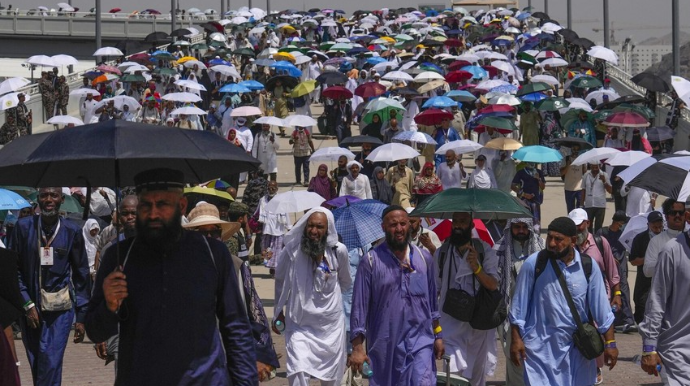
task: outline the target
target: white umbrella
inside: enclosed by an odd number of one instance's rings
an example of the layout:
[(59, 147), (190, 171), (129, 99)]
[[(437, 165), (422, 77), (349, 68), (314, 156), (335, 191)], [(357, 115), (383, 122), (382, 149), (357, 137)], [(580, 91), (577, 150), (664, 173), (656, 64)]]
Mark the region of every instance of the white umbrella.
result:
[(49, 67), (55, 67), (59, 65), (50, 57), (45, 55), (35, 55), (33, 56), (32, 56), (27, 59), (27, 63), (38, 66)]
[(197, 28), (191, 27), (186, 27), (187, 30), (191, 32), (190, 33), (184, 36), (189, 38), (190, 37), (201, 34), (200, 33), (200, 32)]
[(211, 40), (219, 42), (225, 42), (227, 41), (227, 37), (222, 33), (218, 32), (215, 32), (211, 34), (210, 33), (209, 37)]
[(417, 88), (418, 93), (423, 93), (428, 92), (440, 87), (445, 86), (449, 84), (444, 80), (435, 79), (435, 80), (428, 81), (421, 86)]
[(502, 80), (494, 79), (490, 79), (492, 80), (486, 80), (479, 83), (475, 88), (476, 89), (486, 90), (490, 90), (496, 87), (507, 85), (511, 84), (507, 82)]
[(444, 155), (449, 150), (453, 150), (456, 155), (468, 153), (473, 152), (482, 148), (483, 146), (474, 141), (468, 140), (454, 140), (443, 145), (437, 150), (436, 150), (435, 154)]
[(414, 77), (414, 81), (417, 82), (427, 82), (433, 80), (445, 80), (445, 78), (440, 74), (436, 72), (430, 71), (426, 71), (421, 73)]
[(491, 65), (500, 70), (510, 75), (515, 75), (515, 70), (513, 66), (509, 63), (505, 61), (500, 60), (496, 60), (492, 62), (491, 61)]
[(131, 111), (135, 111), (142, 107), (138, 100), (132, 97), (124, 95), (119, 95), (112, 98), (107, 98), (114, 101), (114, 107), (119, 110), (123, 110), (124, 105), (127, 105)]
[(642, 213), (631, 218), (627, 223), (624, 229), (619, 238), (619, 242), (623, 245), (625, 249), (629, 252), (631, 251), (632, 243), (635, 237), (642, 232), (647, 231), (648, 227), (648, 223), (647, 218), (650, 213)]
[(405, 72), (401, 71), (391, 71), (382, 76), (382, 79), (386, 80), (397, 81), (413, 81), (413, 77), (409, 74)]
[(633, 151), (627, 151), (616, 154), (607, 160), (606, 163), (612, 166), (630, 166), (645, 158), (651, 157), (651, 155), (645, 152), (641, 151)]
[(226, 76), (230, 76), (236, 79), (240, 79), (242, 77), (234, 67), (226, 65), (217, 65), (210, 68), (210, 71), (214, 72), (218, 72)]
[(586, 101), (581, 98), (566, 98), (566, 99), (570, 104), (569, 106), (559, 110), (560, 113), (563, 114), (568, 111), (574, 109), (580, 109), (584, 110), (588, 112), (592, 112), (593, 111), (591, 107)]
[(580, 155), (573, 161), (571, 165), (575, 166), (582, 165), (590, 163), (597, 163), (604, 159), (610, 158), (616, 154), (621, 152), (618, 149), (605, 147), (603, 148), (598, 148), (589, 150), (585, 152)]
[(84, 97), (88, 94), (90, 94), (94, 96), (98, 96), (101, 94), (96, 90), (88, 88), (78, 88), (80, 89), (75, 89), (71, 91), (70, 91), (69, 95), (74, 96), (84, 96)]
[(121, 56), (123, 55), (122, 51), (114, 47), (103, 47), (97, 50), (96, 50), (92, 56)]
[(546, 83), (550, 85), (555, 86), (559, 85), (560, 83), (556, 78), (550, 75), (536, 75), (531, 78), (531, 82), (541, 82)]
[(258, 108), (253, 106), (244, 106), (233, 109), (230, 115), (233, 117), (243, 117), (250, 116), (263, 115), (262, 111)]
[(254, 121), (255, 124), (265, 124), (279, 126), (285, 126), (284, 120), (274, 116), (264, 116), (259, 118)]
[(408, 159), (418, 157), (419, 153), (414, 149), (407, 145), (399, 143), (389, 143), (380, 146), (372, 150), (372, 151), (366, 159), (373, 162), (391, 162), (403, 159)]
[(67, 3), (61, 2), (62, 3), (58, 3), (57, 6), (66, 12), (74, 12), (75, 10), (71, 5)]
[[(20, 94), (15, 92), (4, 95), (0, 98), (0, 110), (6, 110), (17, 106), (19, 102), (18, 95)], [(29, 93), (25, 94), (25, 102), (27, 102), (31, 99)]]
[[(621, 171), (618, 175), (625, 183), (629, 182), (643, 171), (658, 161), (654, 158), (648, 157), (642, 159), (626, 168), (625, 170)], [(681, 156), (677, 158), (682, 158)]]
[(513, 106), (517, 106), (523, 103), (522, 102), (522, 101), (513, 95), (508, 94), (504, 94), (504, 95), (495, 96), (489, 100), (489, 104), (503, 104)]
[(323, 197), (316, 193), (303, 190), (296, 191), (289, 191), (275, 195), (268, 203), (265, 208), (267, 212), (276, 213), (295, 213), (302, 212), (321, 205), (325, 200)]
[(428, 134), (420, 131), (403, 131), (392, 138), (392, 140), (398, 142), (402, 142), (409, 141), (415, 143), (427, 144), (436, 145), (437, 143), (435, 139)]
[(544, 23), (541, 27), (542, 31), (554, 33), (553, 32), (561, 31), (559, 30), (563, 29), (561, 26), (551, 22), (546, 22), (548, 23)]
[(612, 89), (599, 89), (588, 94), (584, 99), (588, 101), (595, 98), (596, 104), (600, 104), (604, 103), (604, 95), (608, 95), (609, 101), (613, 101), (621, 96)]
[(67, 115), (55, 115), (45, 122), (49, 124), (60, 125), (64, 125), (73, 124), (76, 126), (84, 125), (83, 121), (78, 118)]
[(568, 66), (569, 62), (561, 58), (550, 58), (545, 60), (540, 63), (542, 66), (559, 67)]
[(587, 55), (604, 60), (615, 65), (618, 65), (618, 55), (612, 50), (608, 48), (601, 46), (593, 46), (587, 51)]
[(242, 16), (237, 16), (230, 20), (230, 24), (236, 25), (240, 25), (241, 24), (246, 23), (249, 21), (246, 17)]
[[(295, 65), (299, 65), (304, 64), (311, 61), (311, 57), (304, 55), (300, 55), (295, 57)], [(294, 54), (293, 52), (293, 56), (295, 56)]]
[(61, 66), (76, 65), (78, 64), (78, 60), (74, 57), (70, 55), (63, 54), (59, 54), (57, 55), (53, 55), (51, 58), (55, 63)]
[(23, 87), (31, 83), (28, 79), (21, 77), (13, 77), (5, 80), (0, 84), (0, 95), (15, 91), (22, 87)]
[(205, 87), (205, 86), (202, 85), (194, 81), (186, 80), (178, 80), (173, 83), (179, 86), (195, 90), (207, 91)]
[(273, 58), (273, 55), (279, 52), (278, 51), (276, 48), (266, 48), (257, 55), (257, 58), (260, 59), (268, 59)]
[(500, 60), (505, 61), (509, 60), (507, 56), (503, 54), (496, 52), (492, 52), (486, 57), (492, 60)]
[(208, 113), (207, 112), (197, 107), (193, 106), (183, 106), (185, 107), (178, 108), (174, 110), (169, 114), (173, 115), (205, 115)]
[(348, 161), (355, 159), (355, 154), (349, 150), (344, 148), (338, 147), (326, 147), (317, 150), (310, 156), (309, 161), (314, 162), (327, 162), (325, 161), (335, 162), (342, 156), (347, 157)]
[(308, 116), (302, 115), (291, 115), (283, 119), (285, 126), (290, 127), (309, 127), (317, 125), (317, 121), (312, 118)]
[(461, 60), (467, 61), (471, 63), (475, 63), (475, 62), (479, 61), (480, 57), (474, 54), (468, 52), (466, 53), (465, 53), (456, 57), (456, 60)]
[(206, 65), (203, 63), (197, 60), (189, 60), (184, 63), (184, 66), (187, 68), (193, 68), (195, 64), (196, 65), (197, 65), (199, 69), (207, 69)]
[(200, 96), (193, 93), (185, 92), (177, 92), (175, 93), (171, 93), (163, 95), (162, 98), (164, 100), (168, 100), (176, 102), (193, 103), (202, 101), (202, 98)]
[(399, 63), (394, 62), (390, 61), (386, 61), (377, 64), (373, 66), (373, 69), (380, 73), (396, 69), (399, 67)]

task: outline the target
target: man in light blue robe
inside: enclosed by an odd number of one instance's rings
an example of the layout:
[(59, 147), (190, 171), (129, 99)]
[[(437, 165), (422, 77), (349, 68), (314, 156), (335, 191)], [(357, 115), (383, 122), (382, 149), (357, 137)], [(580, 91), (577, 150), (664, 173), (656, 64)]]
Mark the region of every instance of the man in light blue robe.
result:
[[(577, 327), (551, 262), (547, 261), (541, 274), (536, 278), (536, 271), (539, 253), (534, 253), (526, 259), (519, 273), (509, 313), (512, 330), (511, 361), (517, 366), (525, 365), (525, 385), (587, 386), (595, 384), (597, 376), (596, 360), (587, 360), (574, 345), (572, 336)], [(605, 338), (606, 346), (604, 353), (605, 361), (611, 370), (615, 365), (619, 354), (615, 342), (613, 324), (614, 318), (607, 296), (601, 272), (597, 264), (591, 264), (591, 276), (587, 279), (582, 264), (582, 257), (574, 248), (577, 231), (574, 222), (565, 216), (556, 219), (549, 225), (545, 252), (549, 259), (554, 259), (562, 273), (580, 318), (584, 322), (591, 321)]]

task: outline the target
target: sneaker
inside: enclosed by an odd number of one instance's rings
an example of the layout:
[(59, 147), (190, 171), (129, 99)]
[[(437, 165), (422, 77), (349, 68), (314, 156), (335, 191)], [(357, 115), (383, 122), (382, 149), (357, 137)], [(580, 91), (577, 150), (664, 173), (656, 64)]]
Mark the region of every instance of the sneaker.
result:
[(309, 183), (305, 182), (305, 183), (301, 185), (304, 187), (309, 187)]
[(302, 186), (302, 183), (299, 181), (298, 181), (293, 185), (296, 186)]

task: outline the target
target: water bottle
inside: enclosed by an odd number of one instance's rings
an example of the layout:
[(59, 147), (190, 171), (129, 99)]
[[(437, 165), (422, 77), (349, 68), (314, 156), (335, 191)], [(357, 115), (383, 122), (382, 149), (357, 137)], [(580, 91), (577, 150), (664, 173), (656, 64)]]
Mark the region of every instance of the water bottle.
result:
[(369, 378), (373, 377), (373, 371), (371, 368), (371, 367), (368, 362), (365, 361), (363, 364), (362, 373), (364, 377)]
[[(639, 366), (641, 366), (641, 360), (642, 356), (638, 354), (632, 358), (633, 363), (634, 363)], [(661, 365), (657, 365), (656, 368), (657, 372), (660, 372), (662, 368), (662, 366)], [(661, 376), (664, 377), (664, 375)]]
[(618, 311), (618, 307), (617, 305), (613, 305), (612, 308), (612, 312), (615, 313)]
[(279, 320), (277, 320), (276, 319), (275, 324), (276, 329), (282, 333), (285, 329), (285, 326), (283, 322)]

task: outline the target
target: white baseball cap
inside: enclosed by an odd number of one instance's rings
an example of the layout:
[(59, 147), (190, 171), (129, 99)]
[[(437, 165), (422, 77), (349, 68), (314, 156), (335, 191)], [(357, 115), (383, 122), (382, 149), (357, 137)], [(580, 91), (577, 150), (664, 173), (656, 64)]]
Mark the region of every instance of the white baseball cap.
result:
[(580, 208), (579, 208), (572, 210), (568, 215), (568, 217), (574, 222), (576, 226), (578, 226), (584, 221), (588, 221), (588, 217), (587, 213), (584, 209)]

